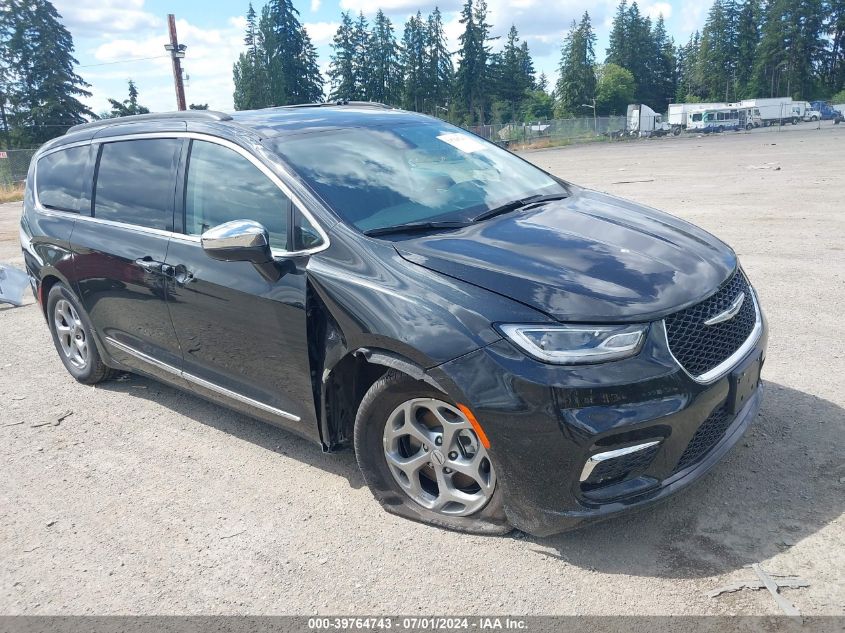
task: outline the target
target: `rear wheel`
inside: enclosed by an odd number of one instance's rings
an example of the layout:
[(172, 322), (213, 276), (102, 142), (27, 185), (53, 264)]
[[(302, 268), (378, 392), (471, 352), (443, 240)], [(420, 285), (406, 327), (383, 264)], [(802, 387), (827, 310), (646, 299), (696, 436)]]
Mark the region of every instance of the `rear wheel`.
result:
[(76, 380), (84, 384), (95, 384), (109, 379), (114, 372), (103, 363), (93, 336), (90, 321), (73, 293), (64, 284), (58, 283), (51, 288), (48, 295), (47, 306), (48, 321), (55, 346), (66, 369)]
[(363, 399), (355, 423), (355, 445), (356, 457), (364, 477), (374, 496), (386, 510), (410, 519), (464, 532), (488, 534), (504, 534), (511, 530), (504, 515), (501, 496), (492, 462), (472, 425), (462, 411), (441, 392), (402, 373), (391, 371), (375, 383)]

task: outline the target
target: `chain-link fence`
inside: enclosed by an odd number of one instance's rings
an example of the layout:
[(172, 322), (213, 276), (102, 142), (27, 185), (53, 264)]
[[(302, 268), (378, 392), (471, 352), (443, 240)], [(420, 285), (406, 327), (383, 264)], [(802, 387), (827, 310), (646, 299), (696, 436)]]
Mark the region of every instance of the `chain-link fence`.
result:
[(544, 120), (525, 123), (496, 124), (465, 127), (470, 131), (500, 145), (517, 150), (560, 146), (577, 143), (594, 142), (609, 142), (647, 138), (674, 137), (681, 138), (695, 136), (739, 133), (750, 134), (775, 133), (813, 129), (821, 130), (836, 125), (835, 120), (806, 120), (796, 117), (773, 121), (745, 120), (714, 117), (712, 121), (690, 121), (684, 125), (669, 123), (664, 115), (643, 115), (629, 121), (626, 116), (594, 117)]
[(622, 138), (625, 134), (625, 116), (612, 116), (608, 117), (555, 119), (521, 123), (496, 124), (466, 127), (466, 129), (495, 143), (514, 149), (536, 148), (556, 146), (579, 142), (605, 141)]
[(25, 181), (30, 162), (37, 149), (0, 149), (0, 186), (9, 187), (22, 183)]

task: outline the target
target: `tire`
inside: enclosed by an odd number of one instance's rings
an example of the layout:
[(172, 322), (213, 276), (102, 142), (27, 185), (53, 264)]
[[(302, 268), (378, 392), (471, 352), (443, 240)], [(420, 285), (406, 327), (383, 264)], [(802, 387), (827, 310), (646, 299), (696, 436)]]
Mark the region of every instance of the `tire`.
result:
[[(495, 470), (480, 442), (470, 446), (471, 436), (477, 438), (465, 418), (458, 420), (455, 415), (463, 416), (448, 396), (429, 385), (392, 369), (376, 382), (365, 395), (357, 413), (354, 430), (354, 442), (356, 458), (364, 478), (372, 493), (386, 511), (415, 521), (465, 533), (496, 535), (508, 534), (511, 530), (504, 513), (501, 488), (495, 481)], [(450, 471), (448, 464), (456, 464), (466, 457), (453, 450), (444, 455), (452, 447), (474, 451), (473, 463), (483, 464), (486, 458), (488, 469), (485, 479), (493, 493), (479, 489), (472, 497), (473, 501), (460, 510), (461, 503), (450, 501), (451, 491), (441, 495), (440, 486), (448, 480), (447, 490), (470, 489), (465, 483), (472, 480), (456, 471)], [(433, 414), (434, 409), (457, 425), (452, 430), (440, 433), (440, 440), (451, 435), (453, 446), (435, 448), (436, 425), (445, 430), (445, 417), (439, 421)], [(413, 482), (405, 472), (392, 463), (388, 464), (389, 454), (416, 464)], [(408, 414), (414, 415), (415, 424), (410, 433), (402, 433), (409, 427)], [(439, 510), (434, 507), (444, 503)], [(433, 507), (424, 507), (423, 502)], [(463, 484), (457, 479), (463, 477)]]
[(793, 118), (791, 121), (792, 125), (797, 125), (799, 121), (797, 118)]
[(96, 384), (109, 379), (114, 375), (115, 371), (104, 364), (100, 355), (89, 317), (74, 294), (63, 284), (57, 283), (50, 290), (47, 300), (47, 310), (48, 322), (54, 344), (61, 360), (67, 370), (78, 382), (88, 385)]
[(814, 115), (814, 116), (811, 117), (811, 121), (813, 122), (817, 122), (818, 121), (818, 117)]
[(723, 133), (725, 129), (724, 126), (718, 126), (717, 131), (719, 134)]
[(749, 123), (745, 126), (745, 130), (748, 131), (750, 131), (754, 129), (754, 125), (750, 123)]
[(673, 135), (677, 137), (678, 136), (681, 134), (681, 129), (680, 127), (677, 127), (673, 128)]

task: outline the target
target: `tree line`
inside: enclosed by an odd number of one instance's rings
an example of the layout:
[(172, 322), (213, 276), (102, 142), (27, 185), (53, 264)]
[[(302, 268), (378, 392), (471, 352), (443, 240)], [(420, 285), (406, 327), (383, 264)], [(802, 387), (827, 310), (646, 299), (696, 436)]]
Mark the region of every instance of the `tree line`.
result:
[[(344, 13), (332, 43), (332, 52), (326, 78), (320, 71), (315, 48), (291, 0), (271, 0), (258, 12), (249, 5), (243, 50), (233, 68), (235, 109), (243, 109), (331, 100), (372, 100), (434, 115), (465, 125), (546, 119), (552, 117), (621, 114), (629, 102), (645, 103), (662, 112), (671, 101), (731, 101), (751, 97), (788, 96), (801, 99), (828, 98), (837, 104), (845, 100), (845, 0), (714, 0), (701, 30), (679, 45), (668, 35), (662, 16), (654, 20), (640, 11), (636, 2), (621, 1), (616, 10), (603, 63), (597, 63), (596, 37), (588, 11), (571, 25), (562, 41), (558, 81), (552, 86), (544, 74), (537, 74), (528, 46), (513, 25), (504, 37), (494, 34), (485, 0), (465, 0), (459, 16), (463, 32), (451, 51), (444, 36), (443, 16), (437, 7), (429, 14), (415, 13), (403, 25), (401, 37), (387, 15), (379, 10), (370, 22), (363, 14)], [(32, 147), (63, 133), (68, 127), (97, 117), (120, 116), (145, 112), (133, 81), (125, 99), (110, 99), (110, 110), (95, 115), (85, 103), (90, 87), (76, 71), (73, 40), (50, 0), (3, 0), (0, 4), (0, 142), (5, 147)]]
[[(343, 13), (334, 39), (325, 90), (328, 100), (370, 100), (427, 113), (467, 125), (595, 114), (623, 114), (629, 102), (643, 103), (663, 112), (671, 101), (732, 101), (752, 97), (787, 96), (808, 100), (828, 97), (845, 88), (845, 0), (714, 0), (701, 31), (694, 33), (686, 43), (678, 44), (668, 34), (663, 16), (653, 20), (641, 11), (636, 1), (621, 0), (616, 10), (603, 63), (596, 63), (596, 37), (588, 11), (571, 25), (562, 42), (558, 81), (551, 88), (545, 75), (537, 76), (527, 44), (513, 25), (499, 47), (489, 22), (486, 0), (465, 0), (459, 17), (464, 29), (454, 52), (450, 52), (444, 36), (442, 15), (438, 8), (425, 17), (419, 12), (407, 19), (400, 39), (390, 19), (379, 9), (371, 24), (363, 14)], [(235, 67), (235, 107), (254, 108), (269, 103), (249, 92), (253, 83), (238, 80), (255, 74), (253, 63), (261, 57), (254, 52), (254, 11), (250, 5), (246, 42), (249, 48)], [(318, 72), (308, 76), (314, 86), (324, 86)], [(270, 72), (268, 62), (258, 63), (258, 74)], [(303, 29), (298, 21), (291, 23), (292, 33)], [(296, 46), (289, 57), (296, 58)]]

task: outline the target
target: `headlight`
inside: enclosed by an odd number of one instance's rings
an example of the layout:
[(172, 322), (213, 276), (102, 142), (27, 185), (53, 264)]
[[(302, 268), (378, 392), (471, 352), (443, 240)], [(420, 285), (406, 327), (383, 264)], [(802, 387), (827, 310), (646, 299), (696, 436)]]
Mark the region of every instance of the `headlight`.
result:
[(605, 362), (632, 356), (639, 352), (649, 325), (617, 326), (510, 324), (498, 326), (500, 330), (514, 343), (527, 354), (541, 361), (558, 364), (584, 364)]

